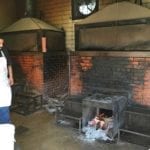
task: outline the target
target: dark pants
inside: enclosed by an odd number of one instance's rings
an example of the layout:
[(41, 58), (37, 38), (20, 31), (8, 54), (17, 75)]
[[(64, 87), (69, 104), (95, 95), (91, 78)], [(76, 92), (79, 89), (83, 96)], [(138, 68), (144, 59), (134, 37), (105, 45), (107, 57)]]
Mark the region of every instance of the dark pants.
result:
[(10, 123), (10, 114), (9, 107), (0, 107), (0, 123)]

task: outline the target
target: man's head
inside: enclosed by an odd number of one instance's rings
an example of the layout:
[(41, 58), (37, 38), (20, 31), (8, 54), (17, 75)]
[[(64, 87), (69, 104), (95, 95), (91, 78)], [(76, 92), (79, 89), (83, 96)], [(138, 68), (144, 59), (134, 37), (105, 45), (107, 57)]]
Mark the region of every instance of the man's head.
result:
[(0, 47), (3, 47), (4, 41), (4, 39), (0, 38)]

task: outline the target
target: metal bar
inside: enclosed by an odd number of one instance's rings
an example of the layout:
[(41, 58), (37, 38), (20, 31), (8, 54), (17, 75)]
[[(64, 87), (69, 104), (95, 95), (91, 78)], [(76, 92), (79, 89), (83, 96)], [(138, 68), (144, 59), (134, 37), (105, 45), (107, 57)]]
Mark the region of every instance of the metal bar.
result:
[(150, 138), (150, 135), (143, 134), (138, 132), (130, 131), (131, 130), (120, 129), (120, 131), (121, 131), (134, 134), (146, 137)]

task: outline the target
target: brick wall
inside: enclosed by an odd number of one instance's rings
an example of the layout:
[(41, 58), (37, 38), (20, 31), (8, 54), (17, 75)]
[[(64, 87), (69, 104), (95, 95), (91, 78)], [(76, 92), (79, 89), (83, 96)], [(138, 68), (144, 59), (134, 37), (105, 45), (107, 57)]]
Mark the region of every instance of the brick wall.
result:
[(135, 70), (133, 72), (133, 77), (132, 92), (133, 96), (132, 96), (135, 101), (144, 105), (149, 105), (150, 107), (150, 57), (140, 57), (134, 58), (135, 57), (131, 58), (130, 57), (130, 62), (131, 66), (129, 66), (130, 71), (131, 70)]
[(128, 93), (128, 96), (131, 102), (137, 103), (150, 106), (150, 100), (149, 102), (150, 96), (150, 57), (131, 55), (133, 56), (128, 56), (121, 54), (123, 56), (115, 56), (116, 54), (113, 56), (109, 55), (109, 51), (106, 55), (103, 53), (99, 53), (94, 56), (91, 51), (90, 55), (83, 55), (81, 56), (77, 54), (76, 56), (71, 56), (71, 73), (70, 91), (71, 95), (74, 95), (86, 93), (93, 93), (94, 91), (98, 91), (101, 89), (110, 89), (118, 91), (123, 91)]
[(70, 63), (70, 88), (69, 90), (71, 91), (69, 91), (71, 95), (77, 95), (82, 94), (82, 85), (83, 87), (81, 77), (81, 72), (79, 66), (79, 62), (80, 58), (77, 56), (71, 56)]
[(67, 54), (63, 53), (63, 54), (60, 53), (52, 54), (52, 52), (48, 53), (44, 53), (28, 52), (24, 52), (26, 53), (21, 53), (13, 54), (11, 55), (13, 63), (13, 69), (14, 73), (15, 83), (18, 84), (24, 85), (25, 89), (29, 91), (38, 92), (42, 94), (44, 99), (47, 100), (48, 97), (55, 97), (59, 95), (63, 95), (67, 93), (68, 93), (68, 81), (69, 77), (68, 68), (68, 58)]
[(14, 73), (15, 83), (23, 84), (27, 86), (26, 88), (28, 89), (32, 88), (36, 90), (37, 91), (42, 92), (43, 88), (43, 56), (42, 54), (38, 54), (26, 53), (28, 54), (21, 53), (23, 54), (16, 55), (12, 55), (13, 67)]

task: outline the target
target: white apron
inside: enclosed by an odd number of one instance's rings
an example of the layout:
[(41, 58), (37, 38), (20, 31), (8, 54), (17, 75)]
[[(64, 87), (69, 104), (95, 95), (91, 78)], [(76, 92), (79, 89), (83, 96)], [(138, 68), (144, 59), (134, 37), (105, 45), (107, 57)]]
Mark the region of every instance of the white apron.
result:
[(1, 50), (2, 57), (0, 57), (0, 107), (6, 107), (11, 105), (11, 99), (12, 95), (11, 92), (11, 88), (9, 84), (8, 75), (7, 65), (7, 61), (5, 57), (3, 52)]

